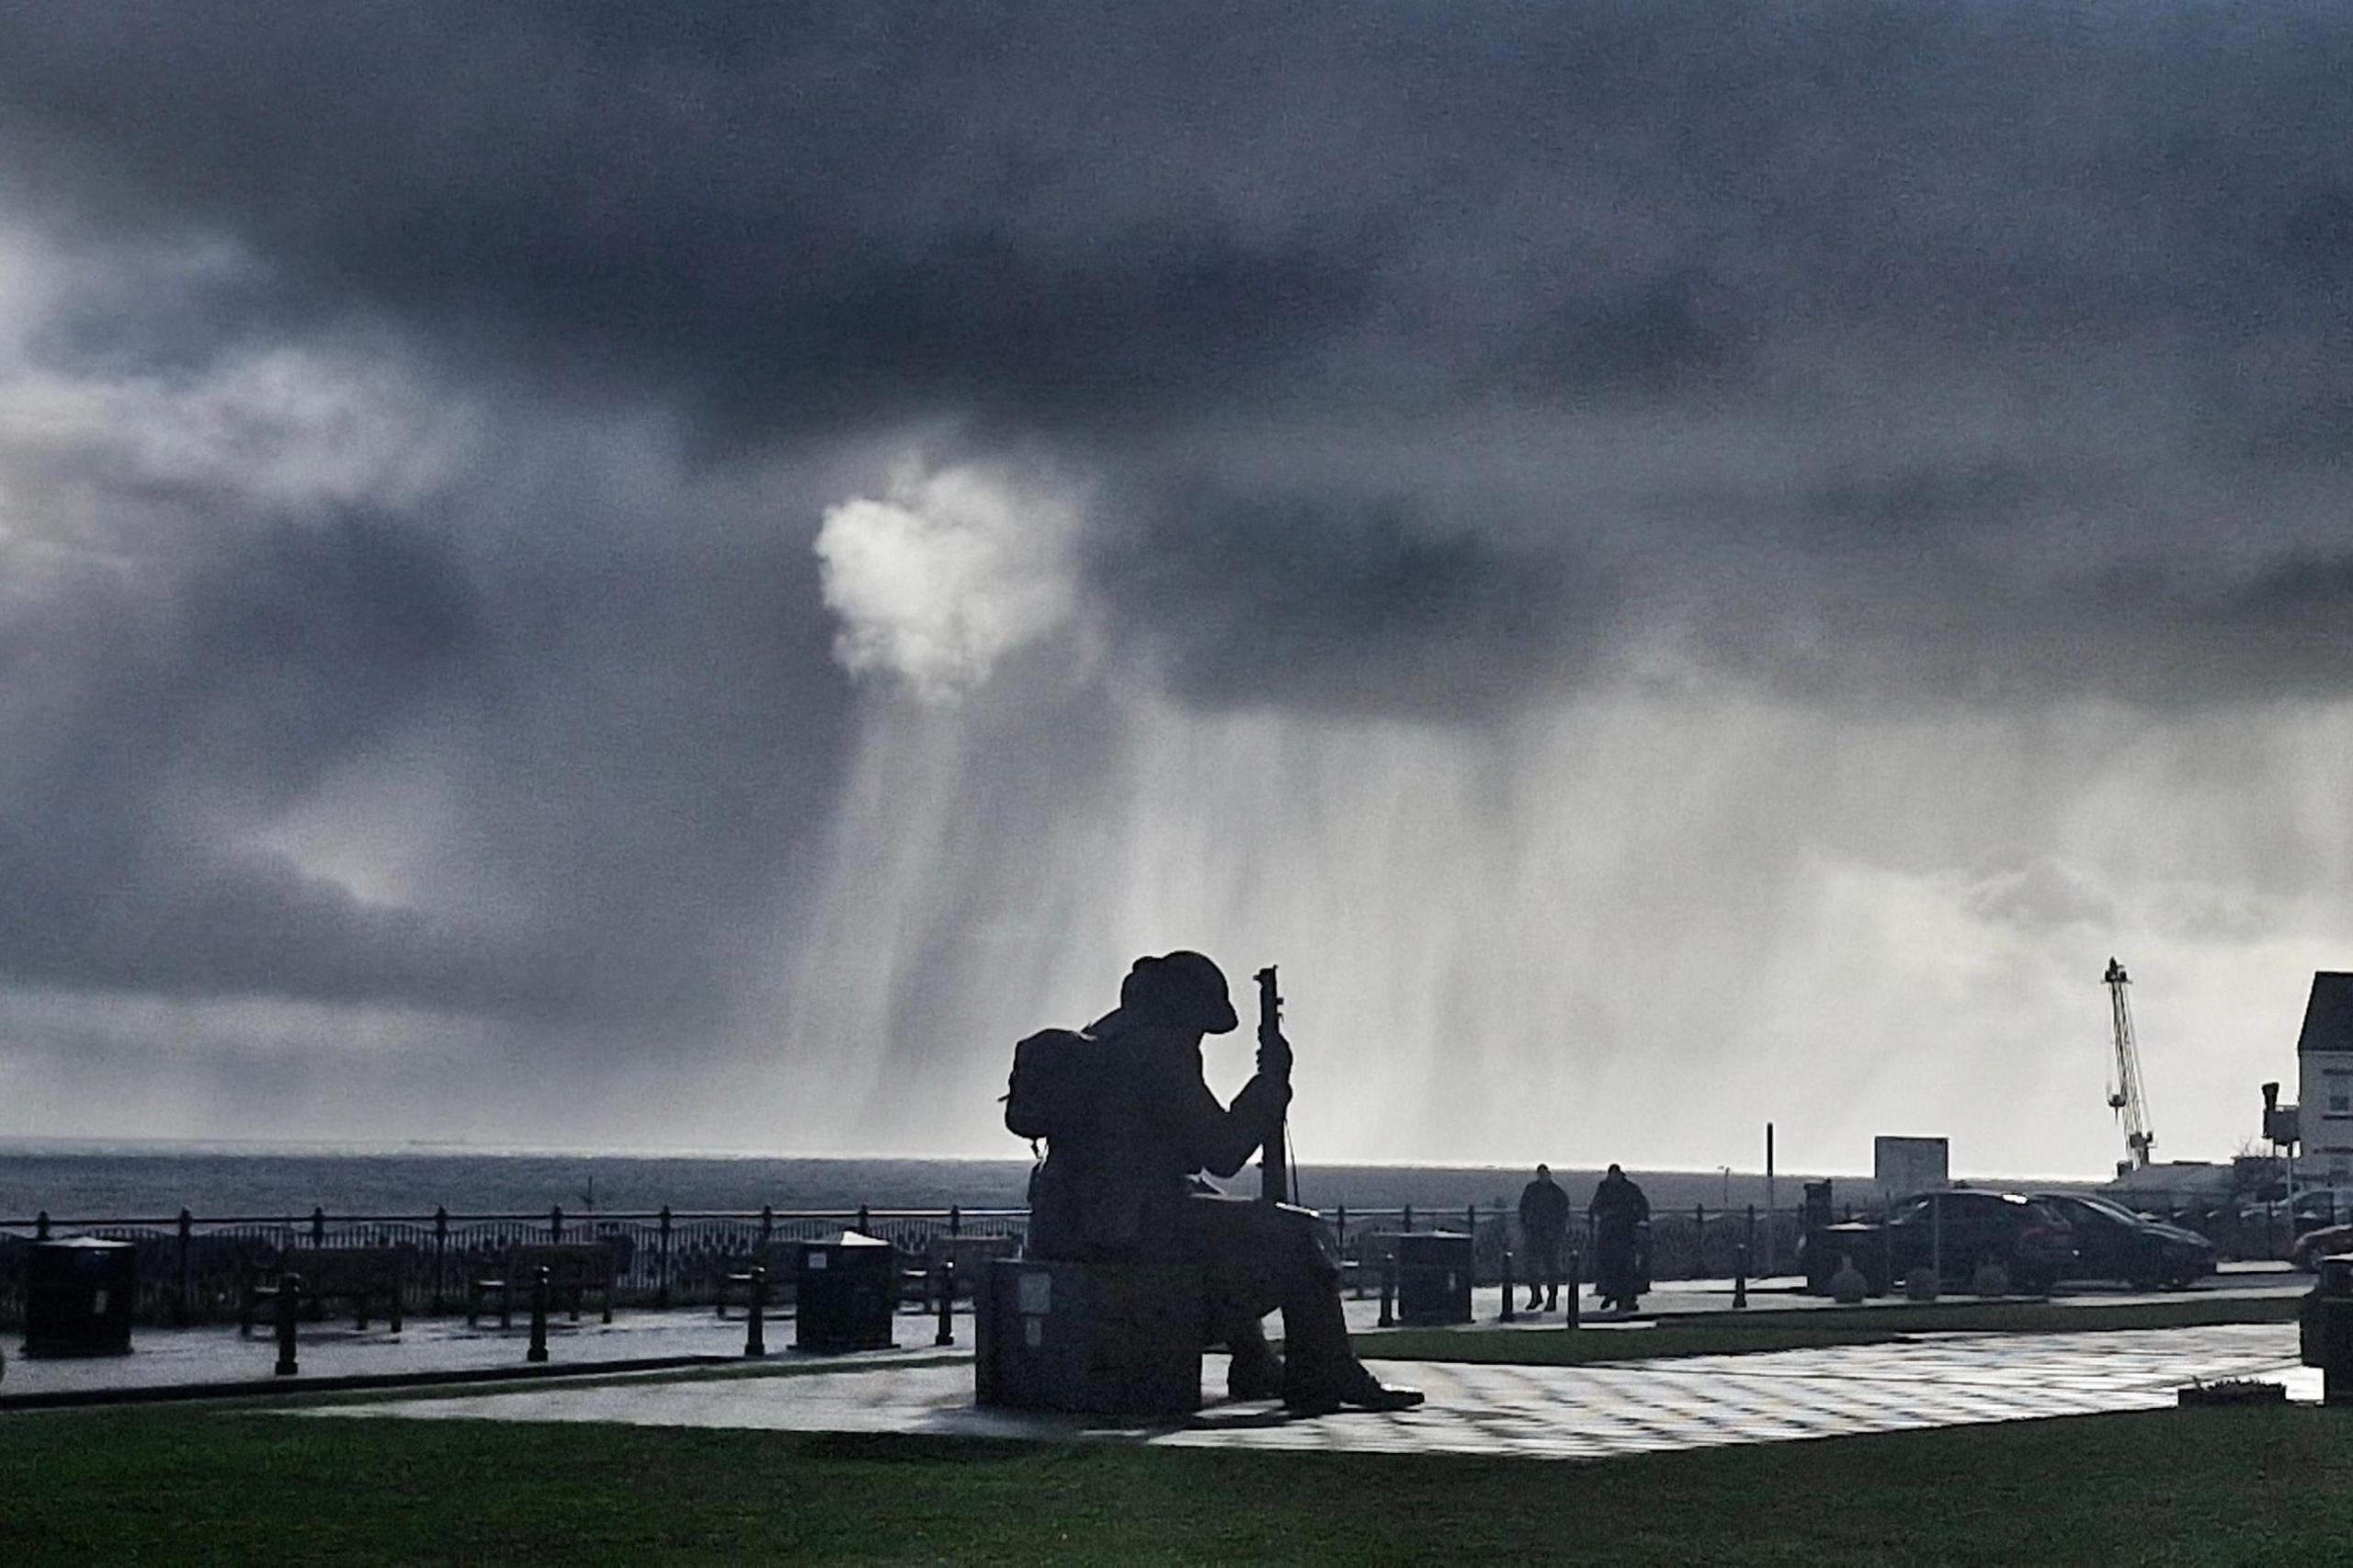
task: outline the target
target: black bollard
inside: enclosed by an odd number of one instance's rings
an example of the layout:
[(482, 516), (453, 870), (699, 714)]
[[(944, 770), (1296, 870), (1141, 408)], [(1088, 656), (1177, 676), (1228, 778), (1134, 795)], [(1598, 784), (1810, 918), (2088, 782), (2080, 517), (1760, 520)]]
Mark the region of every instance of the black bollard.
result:
[(531, 1287), (530, 1301), (529, 1343), (527, 1351), (527, 1362), (536, 1364), (549, 1360), (547, 1338), (550, 1295), (550, 1271), (544, 1264), (536, 1269)]
[(1733, 1305), (1734, 1309), (1744, 1309), (1748, 1305), (1747, 1280), (1749, 1262), (1749, 1249), (1745, 1242), (1735, 1247), (1735, 1270)]
[(284, 1272), (280, 1275), (276, 1305), (276, 1335), (278, 1354), (273, 1374), (278, 1376), (297, 1375), (297, 1325), (302, 1283), (299, 1273)]
[(1566, 1302), (1563, 1327), (1573, 1331), (1580, 1327), (1580, 1279), (1582, 1257), (1579, 1250), (1573, 1248), (1567, 1254), (1565, 1288), (1563, 1293)]
[(943, 1346), (954, 1344), (952, 1317), (955, 1290), (955, 1270), (952, 1257), (942, 1257), (938, 1270), (939, 1277), (937, 1327), (934, 1345)]
[(1508, 1323), (1515, 1321), (1515, 1284), (1513, 1275), (1513, 1254), (1507, 1246), (1501, 1253), (1502, 1288), (1502, 1302), (1498, 1322)]
[(748, 1358), (764, 1358), (767, 1353), (764, 1323), (767, 1291), (767, 1272), (764, 1265), (755, 1264), (749, 1271), (747, 1328), (744, 1356)]
[(1382, 1263), (1378, 1324), (1379, 1327), (1387, 1328), (1395, 1326), (1394, 1305), (1396, 1280), (1396, 1265), (1393, 1253)]

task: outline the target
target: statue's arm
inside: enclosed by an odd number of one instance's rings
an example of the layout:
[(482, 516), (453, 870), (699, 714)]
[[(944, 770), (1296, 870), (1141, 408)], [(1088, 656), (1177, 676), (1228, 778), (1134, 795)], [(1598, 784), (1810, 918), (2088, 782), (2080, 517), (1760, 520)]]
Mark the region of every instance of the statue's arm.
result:
[(1181, 1094), (1187, 1146), (1201, 1167), (1221, 1177), (1237, 1175), (1261, 1145), (1274, 1111), (1289, 1103), (1289, 1084), (1266, 1074), (1255, 1075), (1236, 1096), (1231, 1108), (1223, 1107), (1197, 1074), (1188, 1074), (1189, 1082)]

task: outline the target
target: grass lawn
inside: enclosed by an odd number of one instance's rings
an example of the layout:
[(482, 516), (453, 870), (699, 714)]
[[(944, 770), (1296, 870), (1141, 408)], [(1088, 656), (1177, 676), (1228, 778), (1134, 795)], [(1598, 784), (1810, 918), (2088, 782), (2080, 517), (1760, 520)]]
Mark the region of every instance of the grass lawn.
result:
[(1886, 1343), (1927, 1333), (2064, 1333), (2189, 1327), (2221, 1324), (2295, 1322), (2300, 1297), (2196, 1299), (2105, 1307), (2065, 1307), (2033, 1301), (1940, 1304), (1768, 1312), (1745, 1319), (1724, 1314), (1698, 1319), (1662, 1318), (1653, 1326), (1518, 1329), (1452, 1328), (1388, 1330), (1354, 1335), (1358, 1355), (1372, 1358), (1562, 1365)]
[(725, 1563), (742, 1561), (1191, 1563), (1216, 1562), (1735, 1563), (2313, 1563), (2341, 1561), (2349, 1534), (2336, 1500), (2353, 1487), (2353, 1415), (2308, 1408), (2211, 1410), (2068, 1419), (1642, 1457), (1591, 1464), (1434, 1457), (1180, 1450), (1113, 1444), (1013, 1444), (545, 1424), (302, 1418), (180, 1408), (10, 1415), (0, 1425), (0, 1555), (12, 1564), (139, 1562)]

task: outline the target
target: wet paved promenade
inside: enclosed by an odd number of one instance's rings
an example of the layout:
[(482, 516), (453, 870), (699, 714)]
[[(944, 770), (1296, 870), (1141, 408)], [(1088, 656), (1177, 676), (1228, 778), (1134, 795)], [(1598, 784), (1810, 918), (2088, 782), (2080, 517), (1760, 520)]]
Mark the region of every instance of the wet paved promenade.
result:
[[(1162, 1444), (1346, 1451), (1437, 1452), (1569, 1459), (2171, 1406), (2177, 1388), (2196, 1378), (2261, 1377), (2287, 1383), (2292, 1397), (2318, 1398), (2317, 1375), (2298, 1367), (2293, 1326), (2267, 1324), (2083, 1334), (1932, 1336), (1900, 1344), (1564, 1368), (1375, 1361), (1383, 1377), (1424, 1387), (1430, 1403), (1410, 1413), (1290, 1418), (1270, 1402), (1211, 1403), (1190, 1422), (1141, 1426), (974, 1409), (969, 1360), (720, 1379), (648, 1379), (584, 1387), (549, 1386), (314, 1409), (306, 1414), (344, 1418), (557, 1421), (821, 1432), (902, 1433), (974, 1437), (1074, 1437)], [(1212, 1357), (1207, 1382), (1215, 1389), (1222, 1372)]]

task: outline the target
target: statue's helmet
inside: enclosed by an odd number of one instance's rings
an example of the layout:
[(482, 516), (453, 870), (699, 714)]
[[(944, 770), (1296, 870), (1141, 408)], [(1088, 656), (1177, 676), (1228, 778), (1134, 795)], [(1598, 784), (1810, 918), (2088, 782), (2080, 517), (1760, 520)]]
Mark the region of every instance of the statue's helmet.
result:
[(1178, 950), (1161, 956), (1138, 958), (1122, 984), (1121, 1002), (1183, 1028), (1209, 1034), (1223, 1034), (1238, 1027), (1225, 976), (1212, 960), (1194, 950)]

